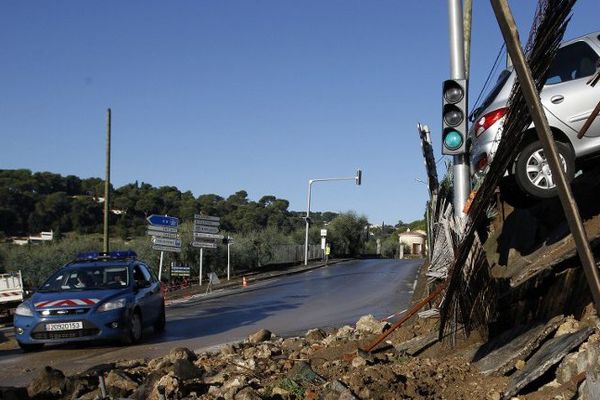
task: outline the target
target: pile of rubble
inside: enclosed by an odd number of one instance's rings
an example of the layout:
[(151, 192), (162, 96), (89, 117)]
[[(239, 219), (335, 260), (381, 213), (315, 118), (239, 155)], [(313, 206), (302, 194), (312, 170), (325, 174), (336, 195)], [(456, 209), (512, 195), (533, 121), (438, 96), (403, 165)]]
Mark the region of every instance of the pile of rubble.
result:
[[(357, 349), (390, 326), (386, 323), (377, 321), (371, 316), (364, 316), (354, 327), (344, 326), (329, 334), (319, 329), (309, 330), (304, 337), (281, 338), (264, 329), (240, 343), (226, 345), (215, 352), (196, 353), (186, 348), (175, 348), (163, 357), (150, 360), (129, 360), (100, 365), (76, 375), (66, 376), (60, 371), (47, 366), (27, 388), (0, 388), (0, 399), (118, 399), (123, 398), (156, 400), (165, 399), (232, 399), (236, 400), (279, 399), (481, 399), (499, 400), (515, 394), (528, 384), (530, 392), (532, 379), (519, 380), (521, 386), (515, 392), (514, 375), (526, 376), (527, 367), (539, 367), (542, 361), (532, 361), (536, 353), (502, 351), (503, 347), (493, 343), (464, 343), (450, 350), (446, 344), (426, 339), (432, 335), (420, 320), (395, 332), (375, 352), (367, 353)], [(522, 398), (541, 399), (551, 392), (563, 399), (574, 398), (578, 385), (566, 385), (588, 368), (590, 360), (596, 360), (599, 353), (600, 336), (592, 333), (594, 329), (571, 318), (561, 318), (545, 329), (537, 328), (535, 336), (530, 333), (529, 341), (536, 340), (538, 345), (527, 348), (544, 348), (543, 341), (560, 347), (560, 356), (543, 362), (550, 367), (534, 377), (547, 385)], [(486, 355), (472, 364), (473, 355), (485, 351)], [(567, 346), (560, 337), (570, 338)], [(546, 376), (552, 365), (551, 376)], [(528, 346), (519, 345), (518, 350)], [(490, 361), (494, 367), (489, 371)]]

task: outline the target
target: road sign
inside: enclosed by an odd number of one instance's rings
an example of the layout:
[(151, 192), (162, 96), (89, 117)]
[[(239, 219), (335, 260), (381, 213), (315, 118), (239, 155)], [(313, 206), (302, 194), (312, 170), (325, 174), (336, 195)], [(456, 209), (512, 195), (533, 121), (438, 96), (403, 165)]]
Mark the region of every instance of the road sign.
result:
[(217, 234), (202, 233), (194, 232), (193, 234), (194, 238), (206, 239), (210, 239), (221, 240), (225, 237), (223, 235)]
[(156, 245), (170, 246), (175, 247), (181, 247), (181, 240), (177, 239), (173, 239), (157, 237), (153, 237), (153, 243)]
[(180, 247), (176, 247), (160, 245), (154, 244), (152, 247), (153, 250), (165, 251), (170, 252), (177, 252), (177, 253), (181, 252), (181, 248)]
[(197, 215), (194, 215), (195, 220), (204, 220), (220, 222), (220, 217), (209, 216), (196, 214)]
[(190, 244), (194, 247), (207, 248), (211, 248), (213, 249), (217, 248), (217, 243), (213, 242), (202, 242), (194, 241)]
[(191, 274), (191, 270), (190, 266), (179, 265), (177, 266), (171, 266), (171, 276), (190, 276)]
[(180, 235), (178, 233), (168, 232), (157, 231), (151, 230), (147, 230), (146, 233), (149, 236), (165, 238), (176, 239), (180, 239)]
[(178, 218), (174, 217), (159, 215), (154, 214), (148, 217), (147, 216), (147, 220), (151, 225), (158, 226), (162, 226), (177, 227), (178, 225)]
[[(146, 232), (165, 232), (176, 233), (178, 232), (178, 228), (176, 227), (160, 226), (148, 225), (147, 227), (148, 231)], [(153, 235), (153, 233), (148, 233), (149, 235)]]
[(194, 225), (197, 226), (220, 226), (220, 222), (219, 221), (203, 220), (194, 220)]
[(327, 236), (327, 229), (321, 229), (321, 232), (320, 233), (322, 237), (325, 236)]
[(215, 234), (219, 232), (219, 230), (217, 227), (207, 226), (201, 226), (198, 225), (194, 226), (194, 233), (202, 232), (205, 233), (211, 233)]

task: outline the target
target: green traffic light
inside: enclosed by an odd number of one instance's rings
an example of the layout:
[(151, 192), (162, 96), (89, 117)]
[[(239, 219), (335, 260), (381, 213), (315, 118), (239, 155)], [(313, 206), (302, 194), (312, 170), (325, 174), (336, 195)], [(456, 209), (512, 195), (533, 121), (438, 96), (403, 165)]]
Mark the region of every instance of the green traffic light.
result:
[(455, 150), (459, 149), (462, 145), (463, 143), (463, 139), (462, 135), (458, 132), (454, 130), (451, 130), (445, 135), (444, 140), (444, 146), (450, 150)]

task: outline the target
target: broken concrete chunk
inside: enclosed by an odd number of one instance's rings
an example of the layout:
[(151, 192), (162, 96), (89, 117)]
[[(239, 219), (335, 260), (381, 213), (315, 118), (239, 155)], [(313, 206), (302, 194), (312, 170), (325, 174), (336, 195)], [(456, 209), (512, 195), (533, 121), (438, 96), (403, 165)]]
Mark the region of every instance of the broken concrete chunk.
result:
[(390, 324), (386, 322), (379, 321), (375, 319), (373, 315), (369, 314), (361, 317), (356, 324), (356, 330), (363, 333), (378, 334), (382, 334), (388, 327), (389, 329)]
[(111, 370), (107, 375), (105, 379), (105, 384), (109, 395), (115, 397), (126, 397), (136, 390), (139, 385), (125, 373), (120, 370)]
[(65, 376), (61, 371), (48, 366), (47, 365), (31, 383), (28, 387), (27, 390), (30, 397), (34, 397), (40, 395), (41, 399), (46, 394), (48, 394), (44, 397), (57, 397), (63, 393), (65, 381)]
[(543, 344), (540, 348), (528, 361), (524, 369), (516, 372), (512, 375), (511, 380), (504, 394), (504, 399), (509, 399), (516, 394), (527, 385), (538, 378), (554, 365), (561, 361), (572, 349), (578, 346), (586, 340), (592, 332), (594, 328), (585, 328), (577, 332), (556, 337), (549, 340)]
[(183, 347), (179, 347), (171, 350), (167, 357), (173, 364), (177, 360), (187, 360), (191, 362), (196, 361), (198, 357), (194, 352), (187, 348)]
[(323, 330), (319, 329), (310, 329), (305, 335), (306, 340), (310, 342), (311, 343), (317, 342), (322, 340), (327, 336), (325, 332)]
[(269, 340), (271, 338), (272, 334), (269, 330), (263, 329), (262, 329), (248, 337), (248, 342), (254, 344), (255, 344)]

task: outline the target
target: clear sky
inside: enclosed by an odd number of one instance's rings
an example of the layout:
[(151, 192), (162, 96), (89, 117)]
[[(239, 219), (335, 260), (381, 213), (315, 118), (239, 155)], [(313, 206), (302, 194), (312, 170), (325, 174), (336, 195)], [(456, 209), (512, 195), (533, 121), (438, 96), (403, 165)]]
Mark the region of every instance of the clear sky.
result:
[[(104, 175), (106, 108), (113, 108), (112, 182), (117, 187), (136, 180), (157, 186), (173, 185), (196, 194), (215, 193), (225, 197), (244, 188), (253, 200), (269, 193), (290, 200), (292, 210), (306, 210), (307, 179), (353, 175), (357, 167), (365, 170), (362, 188), (348, 182), (315, 184), (312, 210), (354, 211), (367, 215), (372, 223), (394, 223), (422, 218), (428, 190), (414, 178), (426, 179), (416, 125), (419, 120), (432, 128), (436, 157), (440, 157), (441, 82), (449, 77), (446, 1), (367, 0), (109, 1), (48, 1), (1, 0), (0, 11), (0, 169), (22, 168), (88, 177)], [(488, 1), (474, 1), (471, 97), (476, 98), (501, 45), (501, 37)], [(570, 38), (599, 29), (600, 0), (579, 0), (566, 37)], [(523, 39), (527, 37), (536, 2), (532, 0), (511, 0)]]

